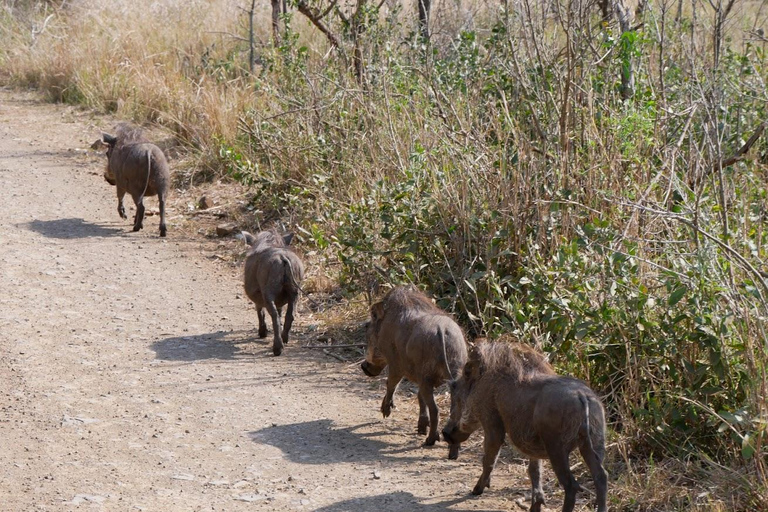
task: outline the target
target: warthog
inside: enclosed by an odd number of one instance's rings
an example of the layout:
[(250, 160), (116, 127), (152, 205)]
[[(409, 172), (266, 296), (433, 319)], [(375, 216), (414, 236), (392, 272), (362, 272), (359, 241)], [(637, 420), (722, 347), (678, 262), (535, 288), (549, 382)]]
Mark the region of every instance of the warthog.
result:
[(157, 195), (159, 200), (160, 220), (160, 237), (166, 237), (165, 203), (168, 193), (170, 179), (168, 163), (161, 149), (144, 138), (140, 130), (121, 123), (118, 127), (116, 137), (105, 133), (102, 140), (108, 145), (107, 154), (108, 161), (104, 176), (106, 181), (117, 188), (118, 212), (121, 218), (127, 219), (123, 199), (126, 193), (130, 194), (136, 206), (133, 231), (142, 230), (145, 211), (143, 201), (144, 197)]
[(605, 424), (603, 408), (596, 394), (581, 380), (556, 375), (541, 354), (521, 344), (483, 342), (474, 347), (459, 379), (451, 383), (451, 414), (443, 432), (444, 439), (451, 444), (461, 443), (481, 425), (484, 433), (483, 471), (472, 493), (479, 496), (490, 483), (490, 476), (506, 434), (517, 448), (531, 459), (528, 470), (532, 486), (531, 512), (539, 512), (545, 501), (540, 480), (541, 459), (549, 459), (556, 475), (565, 492), (563, 512), (574, 510), (576, 494), (580, 488), (569, 468), (569, 453), (578, 448), (593, 477), (596, 491), (598, 512), (606, 512), (607, 476), (602, 464), (605, 448)]
[(403, 377), (419, 385), (418, 398), (420, 410), (417, 429), (419, 434), (427, 434), (427, 425), (430, 430), (424, 445), (431, 446), (439, 439), (438, 428), (439, 412), (433, 396), (434, 388), (458, 375), (467, 358), (467, 348), (462, 331), (452, 318), (433, 304), (430, 299), (413, 286), (393, 288), (382, 299), (371, 307), (371, 319), (367, 326), (367, 348), (366, 359), (361, 366), (365, 374), (371, 377), (377, 376), (389, 365), (386, 393), (380, 409), (385, 418), (389, 416), (394, 405), (393, 394)]
[[(245, 231), (241, 233), (249, 247), (245, 262), (244, 283), (247, 296), (253, 301), (257, 309), (259, 326), (258, 335), (260, 339), (266, 337), (267, 333), (264, 310), (266, 308), (272, 319), (274, 333), (273, 354), (278, 357), (283, 351), (284, 343), (288, 343), (289, 334), (294, 318), (293, 313), (299, 298), (300, 286), (304, 273), (304, 269), (301, 259), (288, 247), (294, 234), (282, 236), (273, 231), (263, 231), (254, 236)], [(281, 309), (287, 304), (285, 323), (281, 333)]]

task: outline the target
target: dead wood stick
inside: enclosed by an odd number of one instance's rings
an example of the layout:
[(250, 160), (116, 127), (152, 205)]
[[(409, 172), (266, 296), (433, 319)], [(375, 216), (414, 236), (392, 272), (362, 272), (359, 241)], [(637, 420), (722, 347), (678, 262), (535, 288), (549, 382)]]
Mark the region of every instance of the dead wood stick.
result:
[[(766, 122), (762, 121), (753, 134), (739, 150), (731, 156), (723, 160), (721, 166), (723, 169), (736, 163), (742, 160), (746, 154), (760, 137), (764, 131)], [(715, 166), (710, 172), (717, 170), (717, 166)]]
[(309, 348), (313, 349), (318, 348), (326, 349), (333, 348), (357, 348), (366, 347), (366, 344), (342, 344), (338, 345), (307, 345), (302, 348)]
[(327, 350), (323, 350), (323, 353), (328, 356), (332, 357), (342, 362), (348, 363), (350, 361), (349, 360), (339, 355), (333, 353)]

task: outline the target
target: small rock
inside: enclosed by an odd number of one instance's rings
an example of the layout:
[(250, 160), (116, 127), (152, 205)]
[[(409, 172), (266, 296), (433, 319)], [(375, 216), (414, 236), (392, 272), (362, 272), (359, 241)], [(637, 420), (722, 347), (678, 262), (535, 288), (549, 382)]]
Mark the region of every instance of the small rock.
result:
[(234, 496), (233, 499), (240, 501), (249, 502), (253, 502), (263, 500), (266, 498), (257, 494), (244, 494), (242, 495)]
[(204, 210), (211, 208), (215, 205), (215, 203), (212, 199), (207, 196), (204, 195), (199, 199), (198, 204), (199, 209)]
[(222, 237), (228, 236), (234, 233), (237, 229), (236, 225), (229, 223), (225, 223), (223, 224), (219, 224), (216, 228), (216, 232), (217, 236)]
[(103, 503), (106, 499), (105, 497), (96, 495), (82, 494), (77, 494), (70, 503), (74, 505), (79, 505), (85, 502), (99, 503)]

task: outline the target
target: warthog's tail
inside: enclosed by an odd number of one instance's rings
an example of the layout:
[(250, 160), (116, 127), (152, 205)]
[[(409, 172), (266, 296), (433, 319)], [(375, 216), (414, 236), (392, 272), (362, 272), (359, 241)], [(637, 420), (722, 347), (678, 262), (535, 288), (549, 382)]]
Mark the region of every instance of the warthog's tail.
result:
[(452, 373), (448, 361), (446, 343), (445, 338), (445, 334), (442, 328), (438, 330), (438, 335), (440, 339), (442, 347), (443, 359), (444, 364), (447, 371), (448, 379), (449, 381), (453, 381), (455, 378)]
[[(285, 255), (281, 255), (284, 267), (286, 271), (284, 275), (285, 282), (287, 282), (293, 289), (302, 294), (317, 308), (319, 308), (320, 304), (313, 300), (301, 286), (297, 280), (294, 273), (292, 265), (289, 258), (288, 259)], [(246, 232), (243, 232), (244, 236), (246, 235)]]
[(584, 414), (583, 421), (579, 429), (579, 437), (583, 443), (585, 443), (588, 450), (591, 453), (599, 459), (602, 457), (597, 457), (597, 453), (594, 448), (592, 440), (591, 424), (590, 420), (591, 416), (590, 410), (589, 397), (580, 393), (579, 398), (582, 404)]
[(297, 293), (303, 291), (300, 286), (294, 274), (293, 267), (289, 258), (284, 255), (280, 255), (281, 260), (282, 260), (285, 272), (284, 273), (284, 279)]
[(147, 175), (144, 189), (140, 197), (139, 202), (140, 204), (141, 202), (145, 196), (149, 184), (151, 171), (151, 150), (149, 147), (147, 150), (148, 167), (147, 165)]

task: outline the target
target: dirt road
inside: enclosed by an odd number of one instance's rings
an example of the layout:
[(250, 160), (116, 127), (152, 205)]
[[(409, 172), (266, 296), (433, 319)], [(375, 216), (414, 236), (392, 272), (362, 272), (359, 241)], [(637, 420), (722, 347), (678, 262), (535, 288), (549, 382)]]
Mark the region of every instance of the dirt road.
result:
[[(137, 510), (158, 511), (227, 510), (418, 511), (527, 509), (527, 482), (521, 461), (499, 462), (492, 487), (481, 499), (468, 496), (479, 473), (479, 436), (460, 462), (446, 461), (446, 444), (424, 449), (416, 433), (416, 397), (401, 392), (397, 410), (385, 421), (378, 412), (384, 381), (365, 378), (356, 365), (346, 364), (301, 347), (319, 327), (306, 307), (300, 308), (293, 341), (279, 359), (271, 356), (271, 339), (255, 339), (256, 313), (241, 291), (240, 270), (201, 256), (200, 240), (184, 239), (174, 229), (174, 209), (170, 211), (168, 239), (158, 238), (156, 217), (147, 218), (143, 232), (131, 233), (131, 223), (117, 217), (114, 190), (101, 179), (102, 159), (83, 150), (111, 123), (69, 107), (42, 104), (29, 95), (0, 91), (0, 402), (0, 510)], [(559, 509), (562, 497), (548, 470), (545, 488), (552, 506)]]

